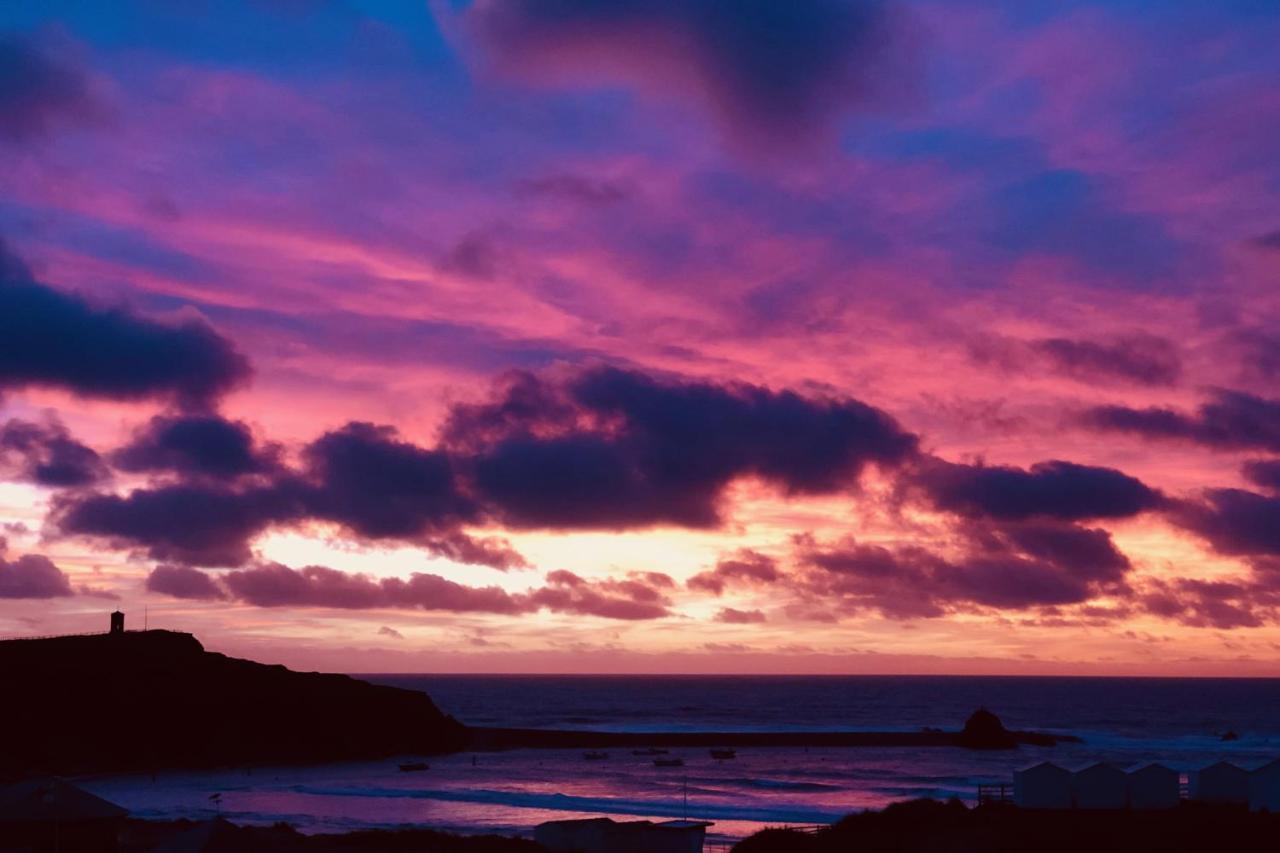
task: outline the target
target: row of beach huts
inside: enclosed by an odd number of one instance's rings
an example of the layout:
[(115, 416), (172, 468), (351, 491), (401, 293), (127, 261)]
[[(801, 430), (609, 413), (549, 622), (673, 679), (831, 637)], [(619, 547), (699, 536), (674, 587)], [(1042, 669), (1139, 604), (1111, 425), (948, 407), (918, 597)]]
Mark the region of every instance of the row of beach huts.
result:
[[(1180, 771), (1155, 762), (1129, 771), (1108, 763), (1098, 763), (1073, 772), (1049, 761), (1014, 772), (1014, 803), (1023, 809), (1166, 809), (1176, 807), (1182, 799), (1182, 780)], [(1224, 760), (1187, 774), (1187, 798), (1198, 802), (1247, 806), (1254, 811), (1280, 812), (1280, 758), (1251, 771)]]

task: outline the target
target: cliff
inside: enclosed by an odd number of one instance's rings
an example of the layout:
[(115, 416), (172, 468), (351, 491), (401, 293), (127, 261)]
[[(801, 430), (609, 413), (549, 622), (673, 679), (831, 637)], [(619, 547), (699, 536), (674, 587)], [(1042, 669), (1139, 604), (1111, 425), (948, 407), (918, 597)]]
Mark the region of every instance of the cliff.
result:
[(142, 770), (272, 763), (303, 763), (370, 758), (409, 753), (436, 753), (457, 750), (467, 741), (466, 727), (441, 712), (424, 693), (366, 683), (343, 675), (298, 672), (207, 652), (192, 635), (163, 630), (102, 635), (0, 642), (0, 684), (5, 685), (0, 706), (0, 772), (42, 771), (63, 773), (106, 770)]

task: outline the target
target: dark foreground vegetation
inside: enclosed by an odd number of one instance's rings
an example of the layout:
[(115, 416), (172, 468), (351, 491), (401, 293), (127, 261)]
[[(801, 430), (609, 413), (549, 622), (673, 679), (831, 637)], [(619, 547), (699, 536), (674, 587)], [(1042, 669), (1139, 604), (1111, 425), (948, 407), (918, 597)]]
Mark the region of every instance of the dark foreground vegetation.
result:
[(1219, 807), (1187, 803), (1170, 811), (1036, 811), (996, 805), (970, 809), (958, 801), (919, 800), (891, 805), (882, 811), (851, 814), (829, 828), (811, 834), (792, 830), (765, 830), (742, 841), (733, 848), (734, 853), (959, 853), (1147, 853), (1204, 853), (1210, 851), (1280, 850), (1280, 814), (1252, 813), (1238, 807)]
[(494, 835), (464, 836), (424, 829), (380, 830), (327, 835), (305, 835), (284, 824), (271, 827), (237, 826), (225, 821), (195, 823), (188, 821), (163, 822), (161, 821), (126, 821), (117, 853), (159, 853), (198, 850), (202, 853), (547, 853), (546, 848), (531, 841)]
[(0, 642), (0, 676), (5, 692), (0, 708), (0, 774), (86, 772), (245, 765), (253, 763), (312, 763), (414, 753), (441, 753), (464, 748), (467, 738), (466, 728), (439, 710), (425, 693), (371, 684), (342, 675), (298, 672), (207, 652), (192, 635), (160, 630), (88, 636)]

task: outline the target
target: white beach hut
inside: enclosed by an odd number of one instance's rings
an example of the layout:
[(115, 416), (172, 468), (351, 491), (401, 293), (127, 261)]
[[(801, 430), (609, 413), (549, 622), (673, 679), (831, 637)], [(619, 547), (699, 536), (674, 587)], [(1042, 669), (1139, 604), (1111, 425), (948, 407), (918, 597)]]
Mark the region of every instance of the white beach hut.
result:
[(1280, 759), (1276, 759), (1249, 774), (1249, 806), (1252, 811), (1269, 811), (1275, 813), (1280, 813)]
[(1126, 773), (1116, 766), (1106, 763), (1097, 763), (1073, 773), (1071, 779), (1071, 785), (1074, 807), (1082, 809), (1106, 809), (1113, 810), (1124, 809), (1127, 804), (1128, 778)]
[(1017, 807), (1029, 809), (1070, 809), (1072, 804), (1072, 774), (1064, 768), (1049, 762), (1045, 762), (1014, 772), (1014, 800)]
[(1127, 773), (1128, 781), (1129, 804), (1132, 809), (1147, 810), (1170, 809), (1178, 806), (1180, 799), (1180, 775), (1178, 771), (1158, 763), (1151, 763)]
[(1203, 802), (1246, 805), (1249, 801), (1249, 772), (1229, 762), (1221, 761), (1197, 771), (1192, 771), (1189, 775), (1189, 795), (1192, 800)]

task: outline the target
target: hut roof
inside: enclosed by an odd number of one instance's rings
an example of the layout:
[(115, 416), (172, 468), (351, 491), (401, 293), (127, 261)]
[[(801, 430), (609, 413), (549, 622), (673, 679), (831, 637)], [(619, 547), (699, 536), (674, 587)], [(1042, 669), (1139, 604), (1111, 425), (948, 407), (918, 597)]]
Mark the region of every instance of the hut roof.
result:
[(71, 822), (116, 819), (127, 816), (127, 810), (69, 783), (55, 777), (37, 777), (0, 787), (0, 823), (47, 821)]
[(1159, 762), (1152, 762), (1147, 764), (1137, 767), (1129, 771), (1131, 775), (1155, 773), (1170, 774), (1179, 774), (1177, 770)]
[(1123, 769), (1113, 764), (1106, 762), (1097, 762), (1075, 771), (1077, 775), (1084, 774), (1096, 774), (1125, 775)]
[(1058, 765), (1048, 761), (1044, 761), (1032, 766), (1016, 771), (1019, 774), (1025, 775), (1051, 773), (1057, 775), (1070, 775), (1070, 771)]
[(1201, 769), (1199, 773), (1215, 773), (1219, 772), (1234, 773), (1248, 773), (1243, 768), (1233, 763), (1222, 760)]

